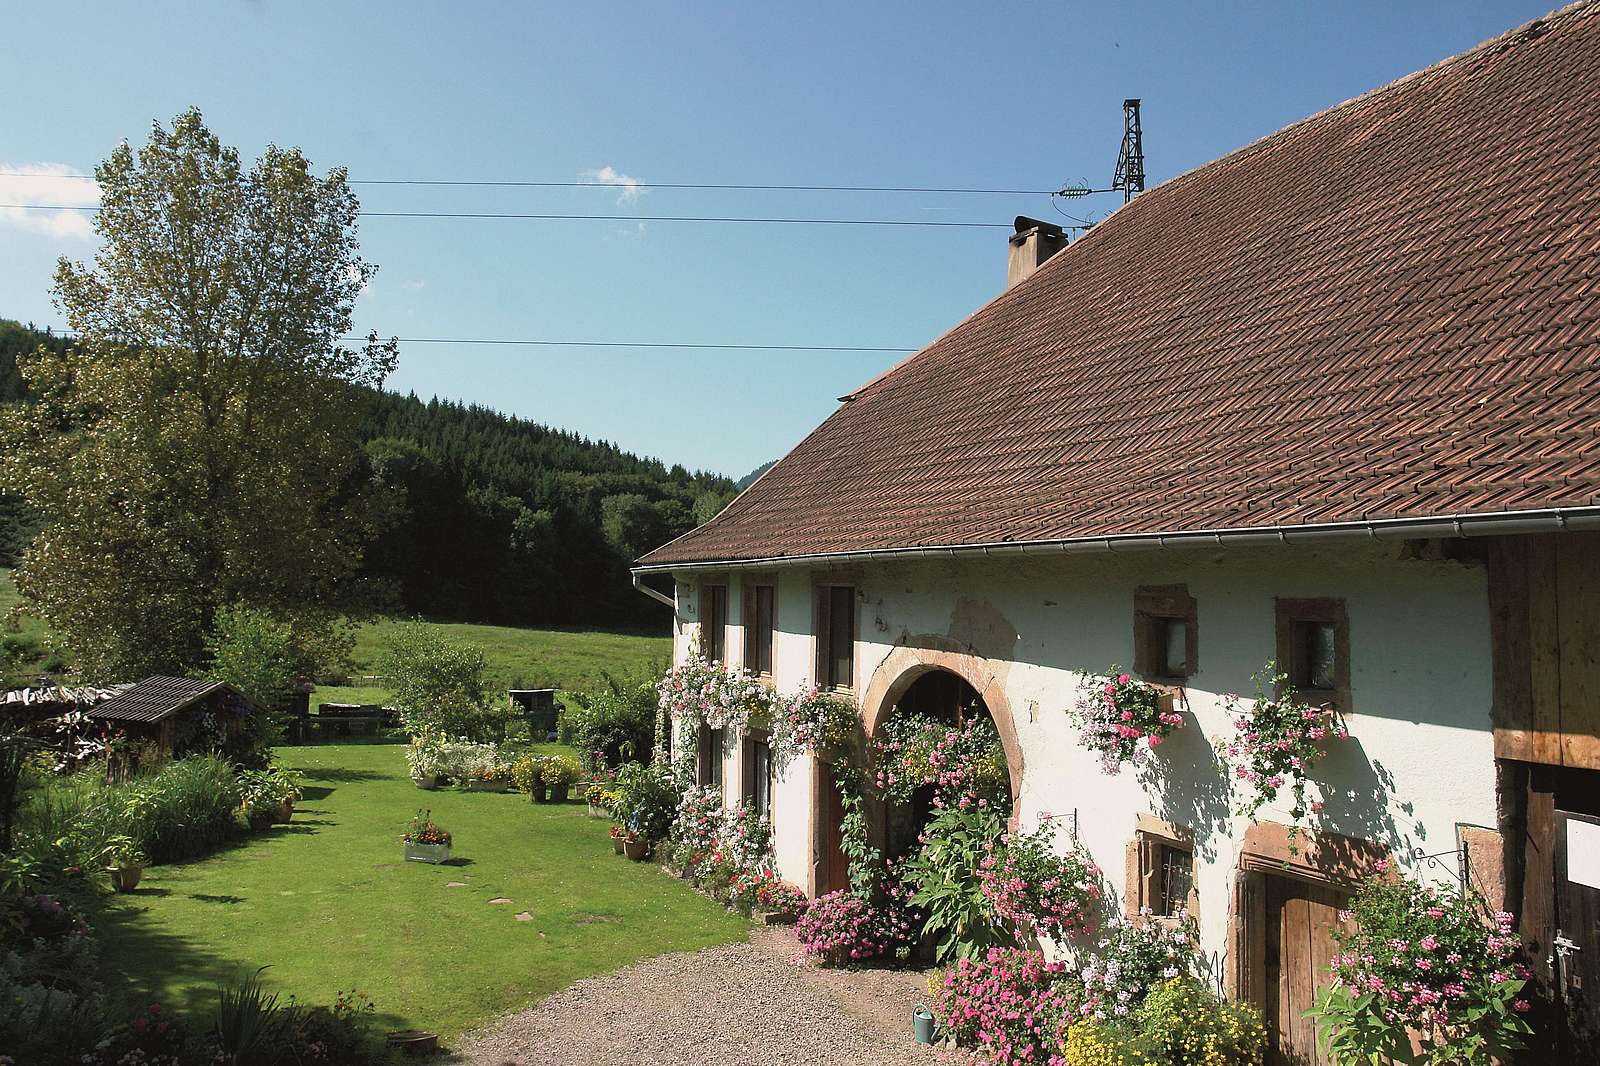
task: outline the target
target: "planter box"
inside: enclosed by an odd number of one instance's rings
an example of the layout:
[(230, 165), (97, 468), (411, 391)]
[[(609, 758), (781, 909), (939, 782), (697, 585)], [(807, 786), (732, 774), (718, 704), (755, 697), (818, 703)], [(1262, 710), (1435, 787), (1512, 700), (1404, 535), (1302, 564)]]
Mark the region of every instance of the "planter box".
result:
[(509, 782), (502, 780), (486, 780), (471, 778), (463, 782), (463, 786), (466, 791), (503, 793), (507, 791), (510, 786)]
[(413, 775), (411, 779), (418, 789), (431, 790), (436, 789), (440, 783), (440, 774), (426, 774), (424, 775)]
[(587, 816), (591, 818), (599, 818), (606, 817), (609, 812), (595, 804), (589, 803), (587, 810)]
[(406, 861), (414, 861), (435, 864), (440, 864), (446, 862), (450, 859), (451, 851), (450, 845), (433, 845), (404, 842), (404, 857)]

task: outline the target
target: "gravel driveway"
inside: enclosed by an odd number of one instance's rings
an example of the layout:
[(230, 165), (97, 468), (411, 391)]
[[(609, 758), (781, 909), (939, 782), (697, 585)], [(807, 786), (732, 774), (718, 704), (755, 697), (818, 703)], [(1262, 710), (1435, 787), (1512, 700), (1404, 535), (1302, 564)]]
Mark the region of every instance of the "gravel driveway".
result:
[(927, 999), (926, 974), (872, 970), (850, 973), (819, 969), (799, 959), (792, 931), (782, 928), (756, 928), (748, 942), (656, 957), (607, 975), (582, 980), (525, 1011), (508, 1017), (464, 1039), (457, 1061), (478, 1066), (880, 1066), (928, 1066), (953, 1060), (912, 1042), (910, 1027), (911, 1008)]

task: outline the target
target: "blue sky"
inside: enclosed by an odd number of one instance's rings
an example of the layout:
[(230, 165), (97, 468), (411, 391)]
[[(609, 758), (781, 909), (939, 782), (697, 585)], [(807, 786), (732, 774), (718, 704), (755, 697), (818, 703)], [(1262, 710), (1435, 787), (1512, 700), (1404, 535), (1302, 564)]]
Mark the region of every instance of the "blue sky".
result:
[[(474, 5), (259, 3), (13, 5), (0, 53), (0, 167), (91, 168), (120, 139), (142, 142), (151, 122), (196, 104), (222, 139), (253, 157), (267, 142), (301, 146), (317, 166), (348, 165), (354, 178), (578, 180), (603, 168), (647, 182), (1056, 188), (1065, 183), (1108, 184), (1120, 139), (1122, 98), (1143, 97), (1148, 177), (1153, 185), (1306, 116), (1544, 14), (1553, 1), (1464, 3), (1230, 4), (857, 3)], [(973, 311), (1004, 286), (1005, 230), (919, 229), (370, 218), (361, 223), (363, 254), (382, 268), (357, 308), (357, 326), (389, 336), (921, 346)], [(686, 465), (738, 475), (786, 451), (835, 407), (835, 399), (896, 361), (898, 355), (408, 346), (391, 386), (485, 404)], [(1047, 197), (683, 191), (366, 188), (359, 191), (367, 209), (806, 216), (1008, 222), (1017, 213), (1056, 218)], [(54, 257), (93, 254), (81, 219), (0, 210), (0, 316), (60, 325), (48, 293)], [(71, 183), (0, 181), (0, 202), (70, 202)], [(1121, 200), (1100, 196), (1065, 208), (1102, 215)]]

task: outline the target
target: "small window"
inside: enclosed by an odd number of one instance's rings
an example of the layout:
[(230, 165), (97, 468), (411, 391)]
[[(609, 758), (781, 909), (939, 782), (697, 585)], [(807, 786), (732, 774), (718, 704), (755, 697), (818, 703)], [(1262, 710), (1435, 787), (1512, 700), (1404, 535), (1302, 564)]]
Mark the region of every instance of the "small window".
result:
[(849, 688), (853, 686), (856, 603), (855, 589), (851, 586), (825, 585), (818, 588), (816, 617), (817, 657), (816, 672), (819, 684), (827, 688)]
[(1277, 657), (1279, 669), (1296, 689), (1319, 701), (1331, 704), (1341, 710), (1349, 710), (1349, 633), (1344, 601), (1332, 599), (1278, 599), (1277, 604)]
[(1197, 916), (1198, 898), (1195, 891), (1192, 835), (1187, 829), (1141, 813), (1133, 842), (1128, 846), (1128, 901), (1133, 911), (1146, 914), (1158, 920), (1174, 919), (1186, 914)]
[(1190, 677), (1198, 671), (1197, 606), (1185, 585), (1141, 586), (1135, 593), (1135, 670), (1145, 677), (1160, 680), (1176, 680)]
[(727, 587), (723, 585), (705, 585), (703, 589), (703, 652), (708, 659), (717, 662), (725, 662), (726, 648), (727, 605)]
[(771, 585), (746, 586), (744, 631), (745, 635), (744, 666), (758, 675), (771, 676), (773, 671), (773, 651), (775, 624), (775, 588)]

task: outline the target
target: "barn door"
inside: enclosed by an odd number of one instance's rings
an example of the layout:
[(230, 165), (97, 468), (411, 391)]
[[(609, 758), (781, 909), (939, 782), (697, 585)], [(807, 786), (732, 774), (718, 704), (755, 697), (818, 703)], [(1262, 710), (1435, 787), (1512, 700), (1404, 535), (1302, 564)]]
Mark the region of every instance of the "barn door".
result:
[(1349, 895), (1336, 889), (1277, 876), (1265, 877), (1266, 902), (1265, 957), (1266, 1022), (1268, 1031), (1268, 1066), (1329, 1066), (1331, 1061), (1319, 1053), (1314, 1022), (1304, 1016), (1312, 1008), (1317, 990), (1331, 981), (1331, 961), (1337, 947), (1330, 933), (1339, 926), (1339, 912), (1349, 904)]
[(1579, 1046), (1594, 1046), (1600, 1039), (1600, 818), (1559, 810), (1555, 811), (1555, 876), (1556, 931), (1553, 954), (1555, 990), (1563, 1000), (1573, 1035)]
[(842, 850), (842, 823), (844, 811), (832, 764), (819, 759), (816, 764), (816, 806), (817, 814), (814, 867), (815, 894), (819, 896), (832, 891), (849, 888), (847, 861)]

